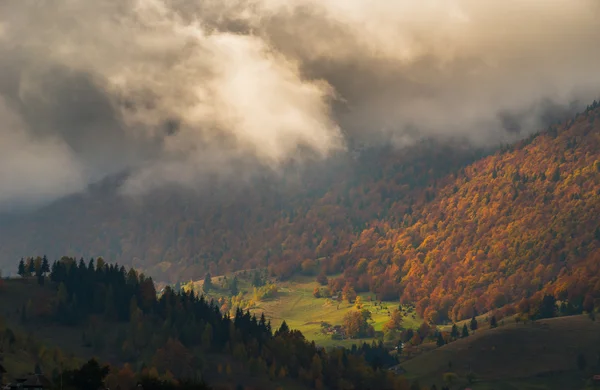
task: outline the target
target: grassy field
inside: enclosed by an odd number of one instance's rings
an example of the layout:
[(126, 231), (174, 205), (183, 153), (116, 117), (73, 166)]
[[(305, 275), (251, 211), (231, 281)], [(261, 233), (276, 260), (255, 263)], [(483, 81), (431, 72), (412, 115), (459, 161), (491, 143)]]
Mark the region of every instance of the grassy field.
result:
[[(544, 320), (526, 324), (508, 323), (495, 329), (480, 329), (473, 335), (425, 353), (401, 364), (410, 380), (419, 380), (421, 384), (429, 386), (433, 383), (440, 387), (444, 373), (453, 372), (458, 376), (459, 384), (465, 386), (467, 382), (467, 375), (471, 372), (476, 380), (470, 387), (474, 390), (495, 390), (530, 389), (543, 390), (583, 388), (586, 379), (600, 371), (600, 321), (594, 322), (586, 316), (574, 316)], [(587, 362), (586, 371), (582, 372), (577, 369), (577, 355), (583, 353)]]
[[(281, 286), (279, 296), (275, 299), (263, 302), (259, 302), (257, 308), (253, 310), (257, 313), (264, 312), (267, 317), (271, 319), (276, 326), (285, 320), (291, 328), (300, 330), (308, 340), (314, 340), (316, 344), (326, 347), (342, 346), (349, 347), (353, 344), (365, 341), (369, 342), (373, 339), (349, 340), (334, 340), (328, 335), (321, 333), (321, 322), (326, 322), (332, 325), (341, 325), (345, 314), (349, 311), (354, 309), (354, 306), (345, 302), (339, 304), (339, 310), (337, 302), (333, 302), (329, 305), (326, 304), (327, 300), (323, 298), (314, 298), (312, 294), (315, 285), (314, 278), (300, 278)], [(384, 323), (389, 320), (386, 307), (390, 310), (397, 307), (399, 303), (383, 302), (383, 308), (375, 307), (373, 302), (368, 302), (368, 294), (359, 294), (364, 303), (363, 307), (372, 312), (372, 325), (376, 331), (381, 331)], [(409, 316), (405, 318), (404, 327), (418, 328), (421, 322), (419, 318), (413, 318)]]
[[(276, 298), (257, 302), (255, 307), (250, 310), (258, 316), (263, 313), (270, 319), (274, 328), (280, 325), (284, 319), (290, 328), (300, 330), (308, 340), (314, 341), (317, 345), (325, 347), (334, 347), (339, 346), (350, 347), (354, 344), (365, 342), (371, 342), (374, 338), (333, 340), (330, 335), (322, 334), (321, 329), (321, 322), (326, 322), (332, 325), (341, 325), (345, 314), (349, 311), (354, 309), (353, 305), (346, 302), (338, 303), (334, 301), (327, 305), (327, 298), (315, 298), (312, 294), (316, 283), (314, 277), (307, 277), (299, 276), (290, 281), (278, 283), (279, 291)], [(372, 312), (372, 325), (376, 331), (381, 331), (384, 323), (389, 319), (387, 309), (391, 311), (399, 306), (397, 302), (382, 302), (382, 307), (376, 307), (373, 302), (368, 301), (369, 294), (359, 294), (364, 303), (363, 307)], [(406, 316), (403, 323), (405, 328), (418, 328), (422, 321), (418, 316)], [(239, 284), (240, 290), (250, 297), (252, 296), (252, 287), (248, 282), (240, 278)], [(209, 296), (216, 298), (227, 293), (216, 289), (211, 292)], [(202, 282), (193, 282), (195, 291), (202, 291)], [(219, 279), (213, 277), (213, 283), (218, 285)]]

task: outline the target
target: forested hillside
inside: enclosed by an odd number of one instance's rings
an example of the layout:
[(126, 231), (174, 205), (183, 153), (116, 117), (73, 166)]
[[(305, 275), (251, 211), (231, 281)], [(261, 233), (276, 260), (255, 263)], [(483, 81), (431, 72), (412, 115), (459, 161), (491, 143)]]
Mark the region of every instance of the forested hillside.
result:
[[(0, 314), (18, 314), (20, 327), (35, 329), (35, 334), (42, 337), (45, 329), (54, 329), (54, 340), (65, 329), (69, 333), (59, 341), (66, 345), (79, 344), (92, 348), (93, 353), (109, 360), (113, 366), (105, 382), (111, 387), (132, 388), (141, 376), (174, 382), (206, 380), (217, 389), (275, 389), (279, 388), (302, 389), (306, 388), (331, 389), (408, 389), (407, 381), (384, 368), (397, 362), (381, 344), (363, 345), (357, 348), (327, 351), (306, 340), (301, 332), (289, 328), (285, 322), (275, 330), (264, 316), (257, 317), (238, 309), (233, 317), (222, 314), (216, 304), (193, 292), (176, 292), (167, 287), (158, 298), (152, 280), (135, 270), (93, 259), (86, 263), (65, 257), (50, 267), (46, 261), (30, 261), (19, 266), (24, 279), (8, 280), (5, 288), (0, 289), (0, 297), (7, 307)], [(38, 365), (49, 374), (64, 362), (62, 357), (40, 347)], [(14, 343), (7, 335), (2, 335), (12, 352)], [(19, 308), (18, 301), (24, 298), (28, 301)], [(20, 296), (13, 296), (18, 289)]]
[(236, 187), (192, 197), (161, 192), (134, 202), (118, 197), (111, 186), (99, 187), (87, 195), (60, 201), (20, 221), (5, 224), (0, 233), (0, 250), (4, 258), (16, 258), (23, 254), (67, 252), (76, 256), (97, 254), (124, 264), (134, 264), (162, 281), (201, 279), (207, 271), (214, 275), (234, 270), (267, 266), (272, 275), (285, 279), (297, 272), (314, 275), (343, 273), (343, 277), (329, 280), (332, 295), (348, 285), (358, 292), (370, 290), (381, 299), (416, 303), (418, 313), (434, 323), (467, 318), (478, 312), (503, 308), (509, 313), (520, 300), (522, 311), (540, 301), (543, 293), (549, 293), (583, 311), (599, 307), (600, 205), (600, 110), (597, 102), (580, 115), (487, 157), (476, 159), (482, 153), (426, 144), (407, 152), (384, 150), (364, 154), (356, 161), (344, 161), (335, 169), (319, 173), (318, 166), (301, 185), (278, 186), (269, 181), (227, 197)]
[[(368, 151), (356, 159), (344, 158), (330, 162), (326, 170), (319, 164), (289, 174), (282, 179), (268, 178), (246, 183), (220, 183), (207, 187), (195, 194), (164, 190), (144, 197), (131, 199), (116, 195), (117, 180), (104, 182), (91, 189), (88, 194), (75, 196), (59, 201), (30, 215), (6, 220), (0, 227), (0, 258), (11, 272), (14, 261), (31, 254), (47, 255), (54, 260), (65, 254), (77, 257), (101, 256), (108, 260), (139, 268), (159, 281), (177, 281), (203, 278), (206, 272), (216, 275), (241, 269), (269, 266), (276, 275), (289, 276), (298, 269), (304, 260), (332, 256), (341, 248), (348, 248), (369, 221), (381, 219), (392, 221), (401, 220), (404, 214), (414, 203), (432, 195), (444, 176), (476, 159), (482, 152), (424, 143), (410, 152), (399, 153), (391, 149)], [(331, 263), (329, 269), (340, 269), (340, 263)]]
[[(600, 111), (596, 103), (585, 112), (570, 121), (470, 165), (437, 193), (435, 200), (405, 215), (403, 226), (399, 228), (385, 221), (363, 231), (359, 239), (351, 248), (339, 254), (348, 259), (362, 259), (344, 273), (347, 277), (356, 277), (359, 284), (376, 290), (380, 288), (387, 298), (400, 297), (401, 301), (417, 302), (417, 309), (425, 318), (435, 322), (468, 318), (475, 313), (498, 308), (526, 297), (541, 300), (541, 290), (589, 311), (598, 306), (600, 295), (600, 153)], [(520, 310), (525, 311), (530, 305), (524, 301)]]

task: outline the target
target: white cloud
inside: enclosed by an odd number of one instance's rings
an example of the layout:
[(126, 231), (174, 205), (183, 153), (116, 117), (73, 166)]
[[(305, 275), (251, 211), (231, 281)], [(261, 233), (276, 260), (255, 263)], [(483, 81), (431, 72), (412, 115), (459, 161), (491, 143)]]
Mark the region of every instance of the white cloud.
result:
[(80, 190), (87, 182), (124, 170), (133, 172), (127, 188), (141, 190), (170, 183), (196, 186), (207, 172), (238, 176), (245, 166), (257, 164), (273, 168), (306, 155), (325, 157), (351, 140), (362, 142), (393, 142), (404, 145), (424, 137), (465, 137), (473, 142), (486, 143), (510, 140), (539, 129), (547, 102), (564, 106), (578, 99), (582, 105), (597, 96), (600, 89), (600, 51), (594, 49), (600, 40), (599, 3), (595, 0), (422, 0), (292, 0), (93, 0), (30, 1), (0, 2), (0, 92), (4, 110), (20, 121), (18, 137), (0, 125), (0, 134), (5, 150), (2, 186), (13, 190), (0, 190), (0, 203), (34, 191), (47, 199)]

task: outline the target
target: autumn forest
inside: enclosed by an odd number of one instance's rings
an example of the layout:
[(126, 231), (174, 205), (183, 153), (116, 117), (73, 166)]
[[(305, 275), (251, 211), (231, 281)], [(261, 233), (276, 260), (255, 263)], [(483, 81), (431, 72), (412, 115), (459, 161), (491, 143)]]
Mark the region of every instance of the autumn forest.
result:
[[(516, 144), (491, 153), (424, 142), (412, 152), (399, 156), (391, 149), (362, 154), (354, 164), (342, 165), (341, 171), (312, 172), (312, 180), (299, 187), (274, 185), (269, 181), (242, 196), (225, 197), (222, 193), (200, 194), (196, 202), (189, 196), (160, 193), (134, 205), (112, 193), (110, 182), (98, 186), (90, 194), (55, 203), (2, 231), (4, 257), (35, 251), (37, 247), (52, 255), (72, 254), (76, 256), (98, 255), (120, 264), (133, 265), (162, 282), (195, 279), (245, 269), (267, 267), (271, 276), (285, 280), (297, 274), (332, 277), (333, 295), (348, 284), (357, 292), (373, 292), (380, 299), (414, 303), (419, 314), (434, 324), (460, 320), (482, 312), (496, 310), (510, 314), (549, 293), (589, 311), (598, 305), (600, 297), (599, 261), (600, 227), (596, 219), (600, 205), (600, 113), (596, 102), (584, 112)], [(26, 231), (30, 232), (22, 241), (10, 239)], [(59, 217), (62, 222), (48, 229)]]

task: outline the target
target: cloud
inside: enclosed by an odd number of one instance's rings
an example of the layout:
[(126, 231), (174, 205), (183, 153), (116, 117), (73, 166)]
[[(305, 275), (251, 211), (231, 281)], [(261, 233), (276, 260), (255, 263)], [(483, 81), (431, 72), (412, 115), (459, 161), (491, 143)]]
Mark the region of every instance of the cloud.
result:
[(8, 110), (4, 101), (0, 96), (0, 116), (3, 124), (0, 128), (0, 176), (2, 180), (2, 188), (0, 192), (0, 211), (6, 207), (17, 208), (27, 207), (38, 202), (66, 195), (73, 192), (83, 190), (85, 186), (81, 170), (65, 144), (55, 137), (32, 137), (23, 131), (23, 123)]
[(594, 49), (600, 39), (600, 4), (595, 0), (453, 0), (394, 1), (384, 0), (97, 0), (21, 1), (0, 3), (0, 114), (12, 120), (0, 122), (1, 149), (7, 151), (0, 158), (0, 204), (12, 204), (16, 199), (45, 200), (82, 190), (88, 183), (125, 170), (131, 174), (123, 190), (134, 193), (168, 185), (199, 186), (206, 175), (217, 174), (226, 177), (245, 177), (260, 167), (275, 170), (290, 161), (326, 157), (350, 144), (391, 142), (403, 147), (421, 138), (461, 138), (479, 144), (510, 141), (537, 130), (550, 118), (577, 108), (598, 96), (600, 88), (600, 51)]
[(593, 1), (539, 0), (479, 1), (475, 0), (453, 1), (326, 1), (306, 0), (292, 12), (275, 12), (270, 24), (263, 21), (272, 40), (287, 53), (300, 59), (311, 76), (325, 78), (348, 103), (339, 110), (338, 122), (346, 130), (361, 138), (372, 138), (374, 130), (402, 142), (425, 136), (462, 136), (479, 143), (509, 141), (517, 136), (503, 127), (502, 113), (531, 112), (522, 117), (522, 128), (529, 133), (542, 125), (539, 114), (548, 100), (565, 106), (576, 100), (585, 103), (599, 95), (600, 75), (593, 69), (600, 64), (600, 51), (592, 49), (600, 36), (600, 26), (596, 21), (600, 13), (600, 3)]

